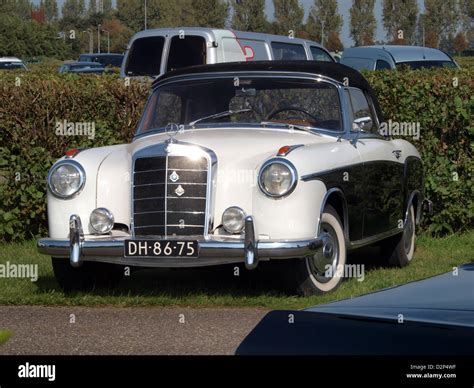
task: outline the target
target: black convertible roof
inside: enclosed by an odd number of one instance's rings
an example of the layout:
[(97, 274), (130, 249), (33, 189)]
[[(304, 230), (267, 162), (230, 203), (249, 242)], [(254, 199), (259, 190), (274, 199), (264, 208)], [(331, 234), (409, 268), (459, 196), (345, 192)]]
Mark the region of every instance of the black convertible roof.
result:
[(356, 70), (347, 66), (337, 63), (331, 62), (300, 60), (292, 60), (290, 61), (264, 61), (242, 62), (232, 62), (202, 65), (183, 68), (165, 73), (155, 80), (152, 87), (154, 88), (164, 81), (174, 77), (208, 73), (228, 72), (233, 73), (258, 71), (267, 72), (285, 72), (308, 73), (325, 76), (342, 83), (348, 80), (348, 86), (352, 86), (365, 91), (371, 96), (378, 115), (380, 120), (383, 118), (374, 92), (364, 77)]
[(154, 84), (159, 83), (172, 77), (186, 75), (207, 73), (226, 72), (263, 71), (294, 72), (317, 74), (328, 77), (340, 82), (344, 82), (344, 78), (348, 78), (350, 87), (351, 86), (369, 90), (370, 86), (362, 75), (357, 71), (347, 66), (340, 64), (331, 62), (300, 60), (290, 61), (263, 61), (241, 62), (231, 62), (205, 65), (201, 65), (183, 68), (165, 73), (155, 80)]

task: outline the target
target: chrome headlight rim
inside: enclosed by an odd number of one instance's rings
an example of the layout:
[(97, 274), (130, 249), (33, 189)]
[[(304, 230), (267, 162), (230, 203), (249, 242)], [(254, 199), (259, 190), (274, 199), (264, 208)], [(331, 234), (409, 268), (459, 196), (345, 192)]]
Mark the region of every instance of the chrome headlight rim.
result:
[[(241, 234), (244, 229), (245, 225), (245, 219), (247, 215), (243, 209), (237, 206), (231, 206), (226, 208), (222, 214), (221, 221), (222, 226), (227, 233), (234, 234)], [(224, 216), (229, 209), (234, 209), (238, 211), (242, 216), (242, 224), (239, 230), (235, 231), (229, 230), (226, 226), (224, 222)]]
[[(85, 185), (86, 181), (86, 176), (85, 171), (81, 164), (76, 161), (72, 160), (61, 160), (53, 165), (49, 171), (47, 179), (48, 189), (51, 194), (57, 198), (65, 200), (71, 199), (75, 197), (81, 193)], [(68, 165), (72, 166), (78, 170), (80, 181), (78, 189), (72, 194), (66, 195), (59, 193), (54, 190), (52, 185), (51, 180), (53, 174), (57, 169), (64, 165)]]
[[(261, 167), (258, 176), (258, 185), (262, 193), (266, 196), (273, 199), (281, 199), (286, 197), (290, 195), (295, 189), (297, 184), (298, 178), (298, 174), (296, 169), (294, 165), (289, 161), (285, 159), (277, 158), (273, 158), (266, 161)], [(272, 164), (281, 164), (288, 168), (292, 177), (292, 181), (289, 189), (285, 193), (281, 194), (272, 194), (267, 191), (262, 183), (262, 175), (266, 168)]]
[[(109, 234), (113, 229), (115, 222), (114, 216), (112, 212), (108, 209), (104, 207), (100, 207), (95, 209), (91, 212), (91, 213), (89, 217), (89, 222), (90, 232), (95, 235), (102, 235)], [(110, 223), (109, 227), (105, 231), (97, 230), (92, 222), (92, 217), (94, 213), (95, 212), (101, 212), (106, 215)]]

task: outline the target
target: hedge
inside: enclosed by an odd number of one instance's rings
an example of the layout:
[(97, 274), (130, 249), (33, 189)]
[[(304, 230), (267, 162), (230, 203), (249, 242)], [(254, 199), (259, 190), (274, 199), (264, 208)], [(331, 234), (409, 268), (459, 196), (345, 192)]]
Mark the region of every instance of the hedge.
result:
[[(25, 73), (3, 72), (0, 76), (0, 204), (0, 240), (10, 240), (27, 239), (47, 234), (45, 194), (46, 190), (45, 177), (53, 162), (64, 154), (67, 149), (78, 147), (94, 147), (127, 142), (131, 139), (148, 93), (148, 84), (132, 83), (128, 86), (114, 76), (96, 76), (58, 75), (44, 69)], [(437, 235), (450, 233), (472, 227), (473, 213), (473, 192), (472, 173), (474, 165), (472, 158), (474, 67), (460, 70), (410, 71), (390, 71), (366, 73), (367, 78), (377, 92), (382, 109), (387, 119), (402, 122), (421, 122), (421, 138), (417, 141), (410, 138), (422, 154), (426, 172), (426, 194), (434, 203), (435, 213), (425, 219), (423, 227), (426, 232)], [(89, 139), (83, 136), (56, 136), (55, 131), (56, 122), (65, 120), (72, 122), (95, 122), (95, 139)], [(453, 77), (458, 77), (458, 86), (453, 86)], [(16, 77), (21, 77), (21, 82), (18, 86)]]

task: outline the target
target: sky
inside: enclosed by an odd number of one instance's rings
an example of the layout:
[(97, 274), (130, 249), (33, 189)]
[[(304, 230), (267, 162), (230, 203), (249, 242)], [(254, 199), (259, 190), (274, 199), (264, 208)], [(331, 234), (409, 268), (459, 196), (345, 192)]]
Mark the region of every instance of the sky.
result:
[[(353, 42), (349, 34), (349, 10), (353, 0), (338, 0), (338, 8), (339, 12), (343, 17), (343, 26), (341, 32), (341, 39), (344, 46), (349, 47), (353, 45)], [(375, 5), (375, 17), (377, 21), (377, 27), (375, 40), (383, 40), (386, 38), (382, 23), (382, 0), (376, 0)], [(272, 21), (274, 10), (272, 0), (266, 0), (266, 14), (268, 19)], [(305, 18), (306, 18), (312, 5), (315, 1), (311, 0), (299, 0), (300, 4), (305, 9)], [(420, 13), (424, 11), (423, 0), (418, 0)], [(65, 0), (57, 0), (60, 8)], [(33, 3), (38, 4), (41, 0), (33, 0)], [(115, 4), (115, 0), (113, 0), (113, 4)]]

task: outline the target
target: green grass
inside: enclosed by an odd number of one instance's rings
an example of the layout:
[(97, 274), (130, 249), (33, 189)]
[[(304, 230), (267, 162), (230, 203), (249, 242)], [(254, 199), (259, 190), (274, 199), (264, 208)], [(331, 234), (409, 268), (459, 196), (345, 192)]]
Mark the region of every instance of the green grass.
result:
[(351, 297), (443, 273), (463, 263), (474, 262), (474, 230), (460, 235), (437, 239), (422, 236), (418, 238), (415, 258), (410, 266), (403, 268), (383, 268), (377, 262), (377, 250), (367, 249), (350, 256), (350, 261), (354, 263), (366, 263), (364, 281), (360, 282), (355, 279), (346, 280), (335, 292), (321, 296), (303, 298), (286, 294), (281, 287), (275, 266), (264, 263), (255, 271), (251, 272), (241, 269), (240, 276), (234, 276), (234, 266), (187, 270), (150, 270), (133, 272), (131, 276), (124, 279), (116, 290), (98, 290), (87, 293), (64, 294), (55, 281), (49, 257), (37, 254), (34, 241), (11, 244), (0, 244), (0, 263), (39, 264), (39, 279), (35, 282), (25, 279), (0, 278), (0, 305), (36, 305), (99, 306), (103, 305), (126, 306), (146, 306), (243, 307), (241, 306), (285, 309), (302, 308), (318, 304)]
[(8, 330), (0, 330), (0, 345), (1, 345), (7, 342), (12, 335), (12, 332)]

